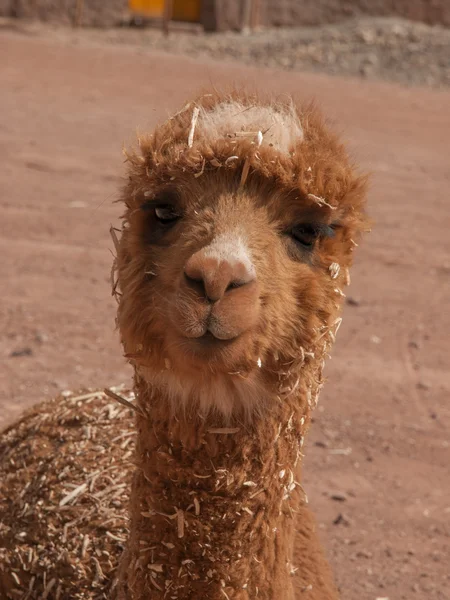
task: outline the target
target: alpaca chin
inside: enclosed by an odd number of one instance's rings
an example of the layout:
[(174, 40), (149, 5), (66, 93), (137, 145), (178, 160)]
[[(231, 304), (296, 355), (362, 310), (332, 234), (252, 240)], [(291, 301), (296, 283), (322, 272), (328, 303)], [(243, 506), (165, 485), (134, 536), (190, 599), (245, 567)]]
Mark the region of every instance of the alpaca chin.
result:
[(223, 424), (228, 424), (234, 419), (239, 419), (248, 422), (262, 414), (270, 404), (271, 396), (264, 381), (263, 375), (259, 369), (247, 374), (236, 372), (231, 374), (204, 372), (200, 374), (193, 373), (189, 377), (185, 372), (181, 375), (171, 368), (156, 372), (148, 367), (136, 367), (136, 375), (145, 381), (153, 397), (163, 398), (174, 415), (192, 415), (197, 414), (204, 418), (213, 415), (222, 420)]

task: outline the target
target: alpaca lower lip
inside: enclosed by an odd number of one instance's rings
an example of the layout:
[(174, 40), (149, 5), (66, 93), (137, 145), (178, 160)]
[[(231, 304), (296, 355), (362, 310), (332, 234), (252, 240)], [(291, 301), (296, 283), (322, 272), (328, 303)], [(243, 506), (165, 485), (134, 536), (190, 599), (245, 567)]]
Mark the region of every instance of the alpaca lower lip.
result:
[(198, 352), (202, 354), (206, 351), (207, 353), (216, 351), (220, 352), (220, 350), (227, 348), (234, 343), (238, 336), (233, 338), (227, 339), (220, 339), (216, 337), (213, 333), (207, 330), (203, 335), (195, 338), (190, 338), (194, 352)]
[(237, 339), (238, 336), (227, 338), (222, 338), (218, 337), (212, 332), (208, 329), (202, 337), (196, 338), (198, 342), (206, 344), (212, 344), (221, 345), (225, 344), (230, 343)]

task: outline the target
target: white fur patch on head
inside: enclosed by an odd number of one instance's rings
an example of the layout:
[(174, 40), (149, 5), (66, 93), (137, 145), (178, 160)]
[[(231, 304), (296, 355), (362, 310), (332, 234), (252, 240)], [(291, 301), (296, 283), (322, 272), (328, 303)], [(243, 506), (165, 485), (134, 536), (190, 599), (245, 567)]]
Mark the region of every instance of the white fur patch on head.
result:
[(298, 143), (303, 140), (303, 130), (294, 106), (289, 107), (281, 106), (248, 106), (236, 101), (226, 101), (216, 105), (211, 111), (201, 107), (196, 125), (196, 137), (203, 140), (223, 138), (254, 137), (254, 141), (257, 146), (272, 146), (275, 150), (287, 154)]
[(227, 262), (232, 264), (241, 263), (251, 278), (256, 277), (255, 269), (251, 259), (250, 251), (242, 236), (235, 232), (217, 235), (210, 244), (203, 249), (204, 258), (213, 258), (219, 262)]

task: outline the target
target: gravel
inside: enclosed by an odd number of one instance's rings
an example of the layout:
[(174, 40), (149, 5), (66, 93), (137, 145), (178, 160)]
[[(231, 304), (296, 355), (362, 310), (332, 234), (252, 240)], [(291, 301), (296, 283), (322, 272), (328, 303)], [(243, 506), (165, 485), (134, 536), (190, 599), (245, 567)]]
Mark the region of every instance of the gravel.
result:
[[(73, 32), (72, 36), (87, 38), (91, 41), (138, 46), (144, 49), (153, 49), (197, 57), (209, 57), (214, 59), (237, 61), (253, 65), (294, 70), (361, 77), (368, 79), (382, 79), (408, 85), (422, 85), (441, 88), (450, 87), (450, 29), (396, 18), (363, 18), (336, 24), (310, 27), (268, 29), (245, 34), (232, 32), (207, 34), (175, 31), (166, 38), (159, 29), (122, 28), (106, 30), (83, 29)], [(34, 28), (46, 28), (48, 34), (49, 25), (28, 25)]]
[(317, 27), (283, 28), (259, 31), (245, 35), (237, 33), (196, 34), (176, 32), (166, 38), (157, 30), (116, 30), (105, 33), (114, 42), (132, 42), (150, 48), (195, 56), (207, 56), (215, 59), (240, 61), (248, 64), (280, 68), (290, 70), (312, 71), (336, 75), (344, 75), (393, 81), (408, 85), (423, 85), (435, 87), (450, 87), (450, 29), (394, 18), (365, 18), (338, 24)]

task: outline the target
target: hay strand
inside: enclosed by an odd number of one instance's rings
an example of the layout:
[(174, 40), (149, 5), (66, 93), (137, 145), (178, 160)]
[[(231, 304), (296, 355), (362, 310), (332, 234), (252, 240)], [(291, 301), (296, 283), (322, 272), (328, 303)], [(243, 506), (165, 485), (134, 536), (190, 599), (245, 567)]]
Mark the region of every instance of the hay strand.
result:
[(248, 157), (247, 157), (244, 164), (241, 176), (240, 185), (241, 188), (245, 185), (248, 175), (250, 167), (250, 162)]
[(200, 111), (199, 107), (194, 107), (190, 128), (188, 136), (188, 147), (190, 148), (193, 146), (194, 136), (196, 125)]
[(177, 528), (178, 538), (181, 538), (180, 539), (184, 537), (184, 533), (185, 521), (184, 514), (183, 510), (179, 509), (176, 509), (177, 524)]
[(135, 405), (121, 396), (114, 392), (108, 388), (104, 388), (103, 392), (108, 396), (120, 404), (132, 410), (141, 417), (145, 418), (145, 416), (141, 410)]
[(223, 435), (234, 434), (240, 431), (240, 428), (236, 427), (234, 428), (230, 428), (225, 427), (221, 428), (211, 428), (206, 431), (211, 434), (221, 434)]
[(118, 237), (116, 233), (118, 230), (111, 225), (110, 228), (110, 234), (117, 254), (119, 250), (119, 245), (120, 245)]
[(87, 488), (87, 484), (83, 483), (75, 488), (60, 501), (59, 506), (60, 507), (62, 507), (66, 505), (77, 498), (80, 495), (85, 492)]
[(329, 271), (332, 279), (337, 279), (338, 275), (339, 277), (340, 270), (340, 266), (338, 263), (334, 262), (329, 266)]
[(314, 194), (310, 193), (307, 196), (308, 199), (312, 200), (321, 207), (325, 206), (331, 209), (332, 210), (336, 210), (337, 208), (338, 207), (332, 205), (329, 203), (323, 198)]

